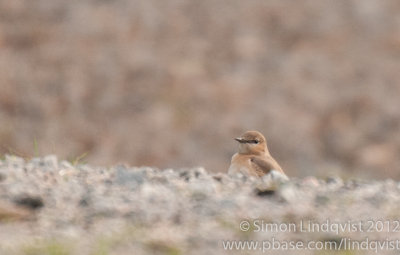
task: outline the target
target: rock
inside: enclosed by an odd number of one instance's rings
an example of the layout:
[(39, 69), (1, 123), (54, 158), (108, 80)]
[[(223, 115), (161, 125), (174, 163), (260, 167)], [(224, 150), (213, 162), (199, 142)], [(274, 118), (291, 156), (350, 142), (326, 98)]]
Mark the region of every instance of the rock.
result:
[(54, 171), (58, 170), (58, 160), (56, 156), (54, 155), (48, 155), (43, 158), (43, 160), (45, 167), (49, 169)]
[(326, 178), (326, 183), (330, 185), (334, 185), (343, 186), (343, 180), (339, 177), (335, 176), (331, 176)]
[(64, 160), (60, 162), (60, 169), (74, 169), (74, 166), (68, 161)]
[(329, 201), (329, 197), (326, 195), (318, 195), (315, 197), (315, 201), (318, 206), (322, 206), (326, 205)]
[(9, 167), (16, 168), (22, 168), (24, 166), (25, 162), (25, 160), (23, 158), (15, 156), (12, 156), (7, 154), (5, 157), (5, 161), (6, 161)]
[(211, 195), (215, 193), (216, 190), (215, 185), (214, 183), (206, 180), (194, 180), (196, 181), (191, 181), (190, 185), (188, 185), (188, 191), (189, 189), (192, 193), (193, 194), (201, 194), (205, 196)]
[(44, 162), (43, 158), (35, 157), (31, 159), (30, 162), (31, 163), (36, 167), (40, 167), (43, 168), (44, 164)]
[(297, 200), (297, 202), (302, 199), (302, 194), (297, 186), (293, 183), (286, 183), (286, 184), (281, 186), (277, 191), (277, 196), (279, 196), (282, 200), (287, 202), (290, 203), (295, 203)]
[(206, 170), (202, 167), (198, 167), (194, 169), (194, 175), (197, 179), (198, 178), (202, 176), (207, 176), (208, 174)]
[(275, 194), (275, 189), (266, 188), (262, 187), (256, 187), (256, 195), (259, 196), (263, 197), (264, 196), (271, 196)]
[(128, 186), (131, 188), (136, 188), (144, 182), (146, 174), (146, 170), (145, 169), (135, 168), (131, 169), (127, 168), (124, 166), (117, 166), (116, 169), (116, 173), (115, 182), (119, 185)]
[(320, 186), (319, 182), (318, 181), (315, 177), (311, 176), (307, 176), (309, 177), (305, 177), (302, 181), (302, 185), (304, 185), (310, 187), (315, 187), (313, 188)]
[(35, 210), (39, 209), (44, 206), (44, 204), (43, 199), (39, 196), (23, 195), (14, 199), (14, 203), (20, 206), (22, 206), (26, 208)]
[(228, 182), (228, 178), (229, 179), (226, 174), (222, 173), (218, 173), (213, 175), (212, 174), (212, 178), (216, 181), (220, 183), (224, 183)]
[(273, 170), (268, 174), (264, 175), (258, 183), (255, 190), (257, 196), (269, 196), (274, 195), (276, 190), (284, 183), (285, 183), (290, 180), (289, 179), (286, 175), (279, 172), (280, 171)]

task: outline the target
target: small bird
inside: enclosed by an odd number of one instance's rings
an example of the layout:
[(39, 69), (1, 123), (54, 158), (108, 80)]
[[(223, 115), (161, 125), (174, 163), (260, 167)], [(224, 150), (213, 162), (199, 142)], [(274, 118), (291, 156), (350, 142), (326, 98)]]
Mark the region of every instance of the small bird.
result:
[(245, 175), (256, 176), (261, 177), (267, 174), (269, 174), (275, 171), (287, 178), (281, 167), (274, 158), (270, 155), (265, 137), (261, 133), (257, 131), (247, 131), (235, 140), (239, 142), (239, 152), (233, 155), (230, 166), (228, 172), (229, 174), (233, 174), (240, 173)]

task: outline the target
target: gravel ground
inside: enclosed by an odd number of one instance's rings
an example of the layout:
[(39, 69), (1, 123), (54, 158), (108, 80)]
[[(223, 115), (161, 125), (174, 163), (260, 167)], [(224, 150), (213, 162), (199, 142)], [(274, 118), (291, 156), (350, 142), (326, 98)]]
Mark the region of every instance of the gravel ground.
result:
[[(260, 254), (265, 253), (274, 254), (374, 254), (377, 243), (369, 243), (366, 249), (359, 251), (342, 249), (334, 252), (330, 249), (320, 250), (285, 250), (284, 244), (290, 241), (307, 244), (311, 241), (335, 244), (376, 240), (382, 241), (383, 248), (377, 250), (377, 254), (399, 254), (390, 241), (400, 239), (400, 183), (393, 180), (378, 181), (372, 180), (343, 180), (337, 177), (320, 180), (313, 177), (293, 178), (285, 183), (265, 178), (261, 180), (242, 176), (229, 176), (223, 173), (210, 174), (204, 168), (172, 169), (159, 170), (147, 167), (130, 167), (123, 165), (108, 167), (97, 167), (81, 164), (74, 165), (66, 161), (59, 161), (56, 156), (50, 155), (42, 158), (34, 158), (28, 161), (14, 156), (6, 156), (0, 163), (0, 254), (188, 254)], [(224, 248), (229, 240), (248, 241), (259, 241), (256, 248), (247, 247), (229, 250)], [(267, 250), (269, 245), (281, 241), (280, 247), (275, 250)]]

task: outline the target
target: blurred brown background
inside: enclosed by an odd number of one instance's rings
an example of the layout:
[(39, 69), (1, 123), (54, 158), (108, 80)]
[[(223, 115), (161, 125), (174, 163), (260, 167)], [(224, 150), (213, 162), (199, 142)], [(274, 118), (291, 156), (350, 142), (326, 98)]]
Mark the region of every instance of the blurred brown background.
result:
[(134, 165), (149, 165), (161, 168), (195, 166), (204, 166), (210, 171), (227, 171), (230, 159), (237, 147), (232, 138), (249, 129), (259, 130), (267, 136), (271, 152), (291, 176), (315, 175), (322, 177), (332, 174), (350, 177), (400, 178), (400, 14), (400, 2), (396, 0), (266, 0), (231, 0), (191, 0), (84, 0), (0, 0), (0, 154), (11, 153), (28, 157), (53, 153), (70, 160), (88, 154), (84, 160), (95, 165), (108, 165), (124, 162)]

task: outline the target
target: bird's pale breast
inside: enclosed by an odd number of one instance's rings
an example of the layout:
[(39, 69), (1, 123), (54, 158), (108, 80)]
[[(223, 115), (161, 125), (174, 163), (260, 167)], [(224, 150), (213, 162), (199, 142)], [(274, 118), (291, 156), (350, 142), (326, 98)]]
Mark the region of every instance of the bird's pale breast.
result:
[(232, 158), (230, 167), (229, 168), (228, 173), (231, 174), (235, 174), (239, 173), (245, 175), (255, 175), (252, 170), (252, 168), (250, 158), (243, 155), (239, 155), (237, 152)]

